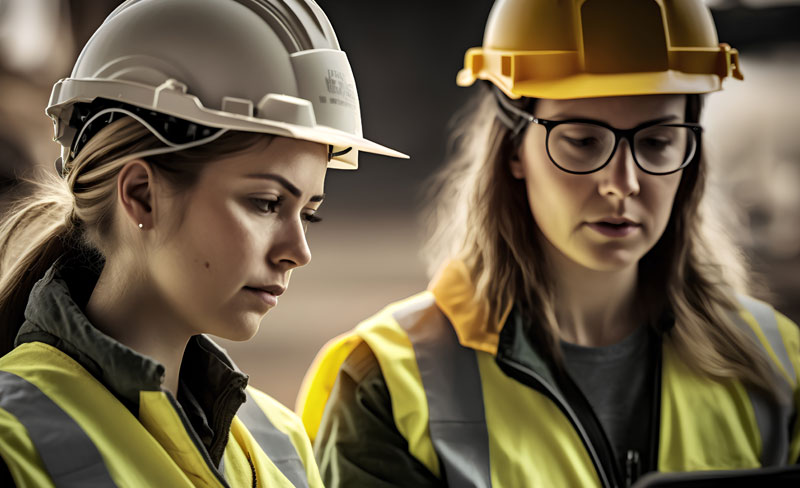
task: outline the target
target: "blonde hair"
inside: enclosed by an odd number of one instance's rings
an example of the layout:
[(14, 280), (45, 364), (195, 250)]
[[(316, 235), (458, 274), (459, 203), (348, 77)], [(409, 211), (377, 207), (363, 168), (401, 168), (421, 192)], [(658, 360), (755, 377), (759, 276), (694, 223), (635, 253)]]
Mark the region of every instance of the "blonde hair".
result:
[[(0, 357), (11, 350), (18, 330), (24, 320), (24, 311), (32, 286), (60, 256), (70, 252), (87, 253), (100, 263), (117, 244), (112, 231), (112, 219), (116, 196), (116, 179), (125, 162), (142, 157), (148, 150), (163, 147), (163, 143), (138, 122), (128, 117), (123, 117), (100, 130), (65, 167), (66, 178), (62, 179), (50, 171), (29, 182), (31, 186), (30, 194), (13, 203), (0, 225)], [(210, 144), (171, 153), (143, 157), (178, 193), (192, 188), (206, 162), (244, 150), (262, 141), (270, 141), (272, 136), (254, 133), (229, 132)]]
[[(431, 196), (435, 202), (427, 214), (429, 238), (423, 251), (431, 275), (450, 259), (461, 259), (470, 271), (476, 291), (475, 300), (488, 304), (490, 313), (487, 328), (499, 328), (502, 314), (513, 304), (536, 324), (529, 332), (547, 355), (560, 365), (562, 360), (553, 296), (554, 283), (544, 255), (544, 238), (530, 212), (524, 181), (513, 178), (508, 163), (516, 148), (508, 128), (497, 116), (497, 99), (486, 89), (453, 120), (449, 163), (431, 180)], [(639, 273), (644, 276), (640, 297), (647, 305), (649, 325), (664, 333), (690, 367), (714, 379), (737, 378), (765, 390), (771, 390), (773, 378), (769, 364), (755, 343), (731, 320), (731, 314), (739, 308), (736, 294), (748, 292), (747, 269), (743, 257), (713, 214), (704, 196), (707, 174), (707, 165), (701, 149), (693, 162), (684, 171), (667, 228), (658, 242), (639, 262)], [(687, 121), (699, 122), (702, 100), (695, 94), (687, 97)], [(667, 323), (663, 320), (665, 316), (676, 320)]]

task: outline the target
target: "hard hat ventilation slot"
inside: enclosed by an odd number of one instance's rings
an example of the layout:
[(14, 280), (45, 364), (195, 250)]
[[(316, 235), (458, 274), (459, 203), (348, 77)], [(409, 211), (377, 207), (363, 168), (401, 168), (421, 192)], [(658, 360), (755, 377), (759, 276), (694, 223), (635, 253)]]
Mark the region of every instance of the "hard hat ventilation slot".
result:
[(254, 113), (253, 103), (251, 100), (239, 98), (224, 96), (222, 102), (222, 110), (225, 112), (241, 115), (252, 117)]
[[(321, 48), (339, 49), (338, 42), (333, 31), (326, 26), (326, 22), (320, 20), (319, 13), (315, 12), (314, 7), (320, 8), (303, 2), (296, 4), (285, 2), (270, 2), (262, 0), (236, 0), (237, 2), (245, 5), (262, 18), (273, 30), (290, 53)], [(312, 24), (316, 29), (309, 29)]]
[(512, 73), (512, 56), (501, 56), (501, 74), (507, 77), (511, 77)]

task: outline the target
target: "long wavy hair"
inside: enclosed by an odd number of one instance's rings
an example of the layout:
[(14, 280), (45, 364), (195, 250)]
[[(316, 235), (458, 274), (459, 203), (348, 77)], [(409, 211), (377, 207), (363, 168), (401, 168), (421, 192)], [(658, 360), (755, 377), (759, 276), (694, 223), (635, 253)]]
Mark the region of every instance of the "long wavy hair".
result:
[[(60, 178), (51, 170), (30, 182), (32, 189), (26, 196), (13, 203), (0, 225), (0, 357), (11, 350), (18, 331), (24, 320), (24, 310), (33, 285), (59, 257), (67, 253), (81, 253), (101, 264), (107, 255), (119, 244), (113, 234), (112, 216), (116, 198), (116, 182), (119, 172), (126, 162), (143, 156), (147, 151), (164, 146), (149, 130), (130, 117), (123, 117), (100, 130), (66, 166), (66, 178)], [(153, 168), (154, 172), (178, 192), (185, 192), (192, 188), (207, 163), (271, 140), (272, 136), (257, 133), (229, 132), (210, 143), (182, 151), (143, 157)]]
[[(543, 243), (545, 238), (531, 215), (524, 181), (515, 179), (509, 170), (509, 161), (518, 147), (509, 128), (499, 119), (496, 96), (489, 90), (483, 90), (452, 122), (448, 164), (431, 180), (430, 191), (433, 204), (426, 215), (429, 237), (423, 251), (431, 275), (452, 258), (464, 261), (471, 275), (477, 302), (488, 304), (490, 318), (485, 327), (498, 330), (503, 313), (513, 304), (535, 324), (530, 332), (545, 354), (561, 366), (562, 358), (555, 307), (553, 275), (548, 268)], [(691, 368), (713, 379), (735, 378), (771, 392), (773, 379), (770, 365), (755, 343), (733, 322), (732, 314), (739, 309), (736, 293), (748, 293), (748, 274), (745, 260), (706, 198), (707, 162), (701, 146), (692, 163), (684, 170), (666, 230), (657, 243), (639, 262), (640, 287), (637, 291), (649, 314), (648, 325), (663, 333)], [(686, 122), (699, 122), (702, 106), (700, 95), (687, 95)], [(533, 108), (536, 100), (513, 101)]]

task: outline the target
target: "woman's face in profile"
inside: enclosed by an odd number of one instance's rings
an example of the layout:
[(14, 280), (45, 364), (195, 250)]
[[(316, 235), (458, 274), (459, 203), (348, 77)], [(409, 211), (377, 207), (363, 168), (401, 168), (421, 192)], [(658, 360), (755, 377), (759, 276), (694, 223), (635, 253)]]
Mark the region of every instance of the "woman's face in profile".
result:
[(245, 152), (208, 164), (189, 193), (177, 196), (169, 211), (163, 244), (152, 252), (147, 265), (160, 294), (167, 301), (166, 305), (180, 315), (181, 322), (188, 324), (199, 333), (208, 333), (231, 340), (246, 340), (253, 336), (266, 312), (277, 304), (277, 298), (288, 286), (292, 269), (309, 263), (311, 256), (305, 233), (322, 201), (328, 154), (324, 145), (290, 138), (276, 137), (267, 143), (259, 144)]
[[(656, 243), (666, 228), (682, 171), (664, 175), (647, 174), (636, 166), (628, 142), (621, 140), (610, 162), (600, 170), (590, 174), (571, 174), (558, 168), (551, 160), (546, 149), (545, 126), (531, 123), (524, 137), (518, 155), (510, 164), (513, 177), (525, 180), (529, 204), (536, 223), (550, 244), (549, 249), (587, 268), (600, 271), (620, 270), (636, 264)], [(571, 119), (593, 119), (620, 129), (629, 129), (648, 122), (660, 120), (676, 123), (684, 122), (686, 97), (682, 95), (652, 95), (568, 100), (538, 100), (534, 116), (557, 121)], [(582, 139), (567, 139), (568, 143), (581, 144)], [(554, 143), (551, 136), (551, 149)]]

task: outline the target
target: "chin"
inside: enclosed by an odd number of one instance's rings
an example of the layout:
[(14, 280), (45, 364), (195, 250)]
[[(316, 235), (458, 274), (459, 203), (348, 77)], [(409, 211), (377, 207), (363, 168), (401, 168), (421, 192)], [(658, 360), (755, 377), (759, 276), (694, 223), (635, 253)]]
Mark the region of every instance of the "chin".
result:
[(227, 321), (216, 326), (211, 334), (230, 341), (241, 342), (252, 339), (259, 330), (261, 316), (257, 318), (247, 317), (236, 320)]
[(594, 271), (603, 272), (615, 272), (624, 270), (637, 265), (642, 256), (627, 249), (616, 249), (612, 250), (606, 250), (595, 252), (585, 254), (578, 259), (573, 259), (581, 265)]

